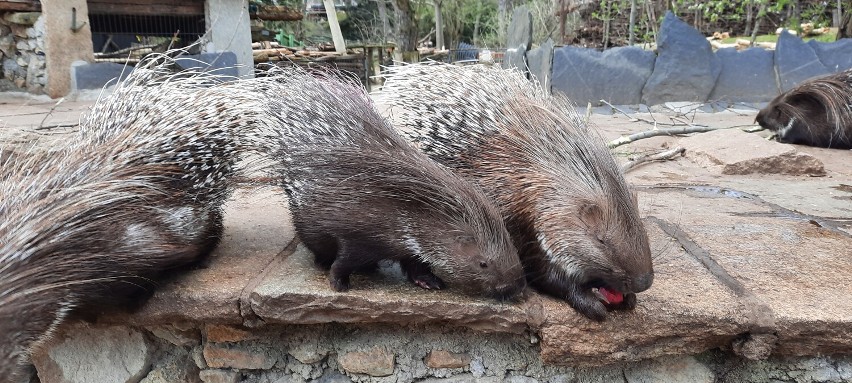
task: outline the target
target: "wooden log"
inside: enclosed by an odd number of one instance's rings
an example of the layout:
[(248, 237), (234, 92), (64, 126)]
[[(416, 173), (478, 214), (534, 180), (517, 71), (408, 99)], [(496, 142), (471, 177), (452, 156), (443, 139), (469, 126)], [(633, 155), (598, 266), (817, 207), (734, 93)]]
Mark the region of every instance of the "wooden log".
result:
[(303, 15), (302, 12), (296, 9), (284, 6), (260, 5), (257, 12), (258, 13), (250, 14), (251, 19), (259, 19), (269, 21), (298, 21), (303, 19)]
[(40, 1), (34, 0), (4, 0), (0, 2), (0, 11), (11, 11), (34, 12), (41, 12), (41, 5)]

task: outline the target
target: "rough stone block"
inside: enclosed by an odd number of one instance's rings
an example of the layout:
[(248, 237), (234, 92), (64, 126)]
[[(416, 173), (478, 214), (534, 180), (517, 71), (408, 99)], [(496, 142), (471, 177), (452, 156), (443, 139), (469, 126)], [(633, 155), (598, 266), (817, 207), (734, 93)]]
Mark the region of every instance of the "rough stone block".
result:
[(132, 72), (133, 68), (117, 63), (90, 63), (79, 61), (72, 64), (71, 70), (72, 72), (72, 91), (88, 89), (101, 89), (107, 85), (115, 85), (116, 79), (123, 80)]
[(603, 99), (615, 105), (633, 105), (641, 102), (643, 88), (654, 70), (655, 54), (637, 47), (614, 48), (601, 52), (591, 49), (567, 46), (554, 51), (552, 88), (565, 94), (578, 105), (584, 106), (589, 102), (596, 106), (601, 105), (599, 101)]
[(424, 360), (424, 363), (431, 368), (460, 368), (467, 367), (471, 361), (470, 355), (466, 353), (454, 353), (443, 350), (434, 350), (428, 354)]
[(552, 39), (548, 39), (538, 47), (527, 52), (527, 59), (531, 77), (540, 83), (545, 91), (550, 92), (551, 86), (551, 78), (552, 64), (554, 45)]
[(312, 343), (301, 343), (292, 347), (288, 351), (288, 353), (300, 362), (304, 364), (311, 364), (316, 363), (324, 359), (328, 354), (329, 350), (322, 349), (319, 344), (311, 342)]
[(755, 134), (744, 132), (738, 129), (724, 129), (698, 134), (683, 139), (679, 142), (686, 150), (686, 157), (701, 165), (711, 169), (718, 169), (721, 174), (777, 174), (800, 175), (825, 175), (825, 170), (821, 161), (808, 154), (798, 152), (793, 145), (784, 144), (768, 141)]
[(709, 368), (699, 362), (693, 356), (676, 356), (674, 357), (661, 358), (653, 361), (640, 363), (639, 365), (626, 369), (624, 373), (625, 381), (629, 383), (663, 382), (672, 383), (713, 383), (715, 380), (715, 375)]
[(33, 359), (41, 382), (59, 383), (94, 382), (138, 382), (146, 375), (151, 364), (153, 349), (150, 343), (141, 332), (125, 327), (91, 328), (83, 324), (67, 328), (65, 334), (50, 349), (37, 353)]
[(173, 344), (180, 347), (193, 347), (200, 344), (201, 338), (198, 330), (192, 329), (186, 330), (182, 330), (170, 325), (160, 325), (147, 328), (152, 334)]
[(205, 329), (206, 333), (206, 340), (209, 342), (223, 343), (228, 342), (232, 343), (246, 340), (257, 339), (258, 335), (246, 330), (238, 328), (233, 326), (213, 324), (208, 324)]
[(676, 17), (673, 13), (667, 12), (663, 21), (657, 43), (658, 56), (652, 73), (643, 90), (643, 103), (653, 105), (668, 101), (706, 101), (712, 90), (721, 70), (721, 64), (719, 59), (713, 52), (709, 43), (701, 33)]
[(365, 374), (376, 377), (388, 376), (394, 373), (395, 355), (379, 347), (375, 347), (367, 351), (353, 351), (341, 355), (338, 359), (341, 368), (350, 373)]
[(532, 39), (532, 14), (526, 6), (519, 6), (514, 9), (512, 20), (509, 26), (507, 34), (507, 49), (504, 55), (502, 66), (504, 68), (517, 68), (523, 72), (527, 72), (526, 57), (526, 52), (531, 47)]
[(774, 57), (775, 61), (775, 68), (779, 83), (782, 92), (786, 91), (805, 80), (809, 78), (829, 73), (830, 71), (820, 60), (812, 46), (805, 43), (798, 37), (787, 33), (781, 33), (777, 43)]
[(268, 369), (275, 365), (276, 358), (266, 350), (247, 347), (212, 343), (209, 342), (204, 344), (203, 353), (207, 365), (212, 368), (262, 369)]
[(145, 378), (138, 383), (171, 383), (175, 382), (188, 383), (201, 383), (199, 376), (199, 369), (193, 362), (190, 355), (186, 354), (186, 350), (180, 349), (174, 354), (170, 354), (155, 364)]
[(199, 373), (200, 379), (205, 383), (238, 383), (241, 377), (239, 373), (235, 371), (225, 370), (220, 370), (204, 370)]
[(41, 12), (9, 12), (4, 15), (4, 20), (8, 22), (13, 24), (24, 25), (31, 25), (35, 24), (36, 20), (41, 16)]
[(826, 43), (815, 40), (810, 40), (807, 44), (811, 46), (822, 63), (830, 72), (837, 72), (852, 68), (852, 38), (846, 38), (837, 41)]
[(780, 93), (775, 77), (773, 52), (760, 48), (753, 48), (738, 52), (735, 48), (724, 48), (716, 51), (716, 55), (720, 60), (722, 69), (709, 99), (714, 101), (745, 102), (753, 102), (770, 101)]

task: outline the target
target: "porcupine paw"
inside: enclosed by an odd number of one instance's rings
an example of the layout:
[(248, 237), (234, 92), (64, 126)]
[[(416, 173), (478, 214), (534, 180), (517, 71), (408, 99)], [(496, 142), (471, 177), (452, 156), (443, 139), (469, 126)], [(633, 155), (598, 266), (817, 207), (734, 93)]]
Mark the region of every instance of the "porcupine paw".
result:
[(427, 289), (435, 289), (437, 290), (445, 288), (445, 283), (433, 274), (429, 273), (410, 277), (411, 281), (416, 285), (422, 288)]
[(400, 265), (408, 277), (409, 280), (419, 287), (426, 289), (442, 289), (446, 286), (443, 281), (432, 273), (428, 265), (420, 261), (413, 259), (405, 259), (400, 261)]
[(569, 296), (568, 299), (569, 304), (577, 311), (588, 318), (600, 322), (605, 320), (608, 314), (606, 306), (593, 294), (589, 293), (590, 294), (580, 294)]
[(350, 282), (348, 276), (338, 276), (330, 275), (329, 278), (330, 285), (333, 290), (340, 292), (348, 291), (350, 288)]

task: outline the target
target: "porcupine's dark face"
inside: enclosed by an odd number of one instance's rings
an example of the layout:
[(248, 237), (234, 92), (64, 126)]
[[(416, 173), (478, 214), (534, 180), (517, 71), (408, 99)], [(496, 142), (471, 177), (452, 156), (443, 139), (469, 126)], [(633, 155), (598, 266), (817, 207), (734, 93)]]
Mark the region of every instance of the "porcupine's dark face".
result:
[(774, 100), (757, 114), (756, 121), (763, 128), (777, 133), (778, 142), (796, 144), (809, 144), (815, 141), (815, 133), (809, 125), (818, 126), (822, 124), (826, 124), (824, 107), (813, 99), (804, 95), (792, 96), (784, 94)]
[(443, 236), (443, 245), (449, 254), (448, 261), (443, 265), (437, 265), (436, 272), (443, 279), (461, 290), (469, 293), (486, 295), (499, 300), (506, 300), (516, 298), (526, 285), (526, 280), (518, 254), (505, 227), (501, 225), (490, 231), (478, 231), (469, 226), (461, 232), (457, 231), (448, 235)]
[[(575, 214), (569, 216), (539, 215), (549, 217), (552, 222), (541, 222), (538, 227), (538, 240), (545, 259), (544, 286), (546, 291), (567, 300), (572, 307), (588, 318), (599, 321), (604, 320), (611, 309), (633, 309), (636, 303), (635, 294), (649, 289), (654, 279), (651, 255), (647, 235), (638, 214), (635, 196), (630, 196), (633, 209), (611, 209), (612, 203), (597, 203), (591, 200), (578, 203)], [(572, 209), (563, 209), (568, 214)]]

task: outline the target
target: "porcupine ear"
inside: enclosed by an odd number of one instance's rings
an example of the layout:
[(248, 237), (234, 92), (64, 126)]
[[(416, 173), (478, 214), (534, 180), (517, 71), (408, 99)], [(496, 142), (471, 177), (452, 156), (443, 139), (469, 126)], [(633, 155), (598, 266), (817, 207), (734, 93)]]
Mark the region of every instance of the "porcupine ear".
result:
[(585, 202), (580, 206), (579, 210), (578, 215), (581, 221), (588, 228), (598, 228), (602, 227), (604, 219), (604, 213), (601, 207), (597, 204), (593, 202)]

